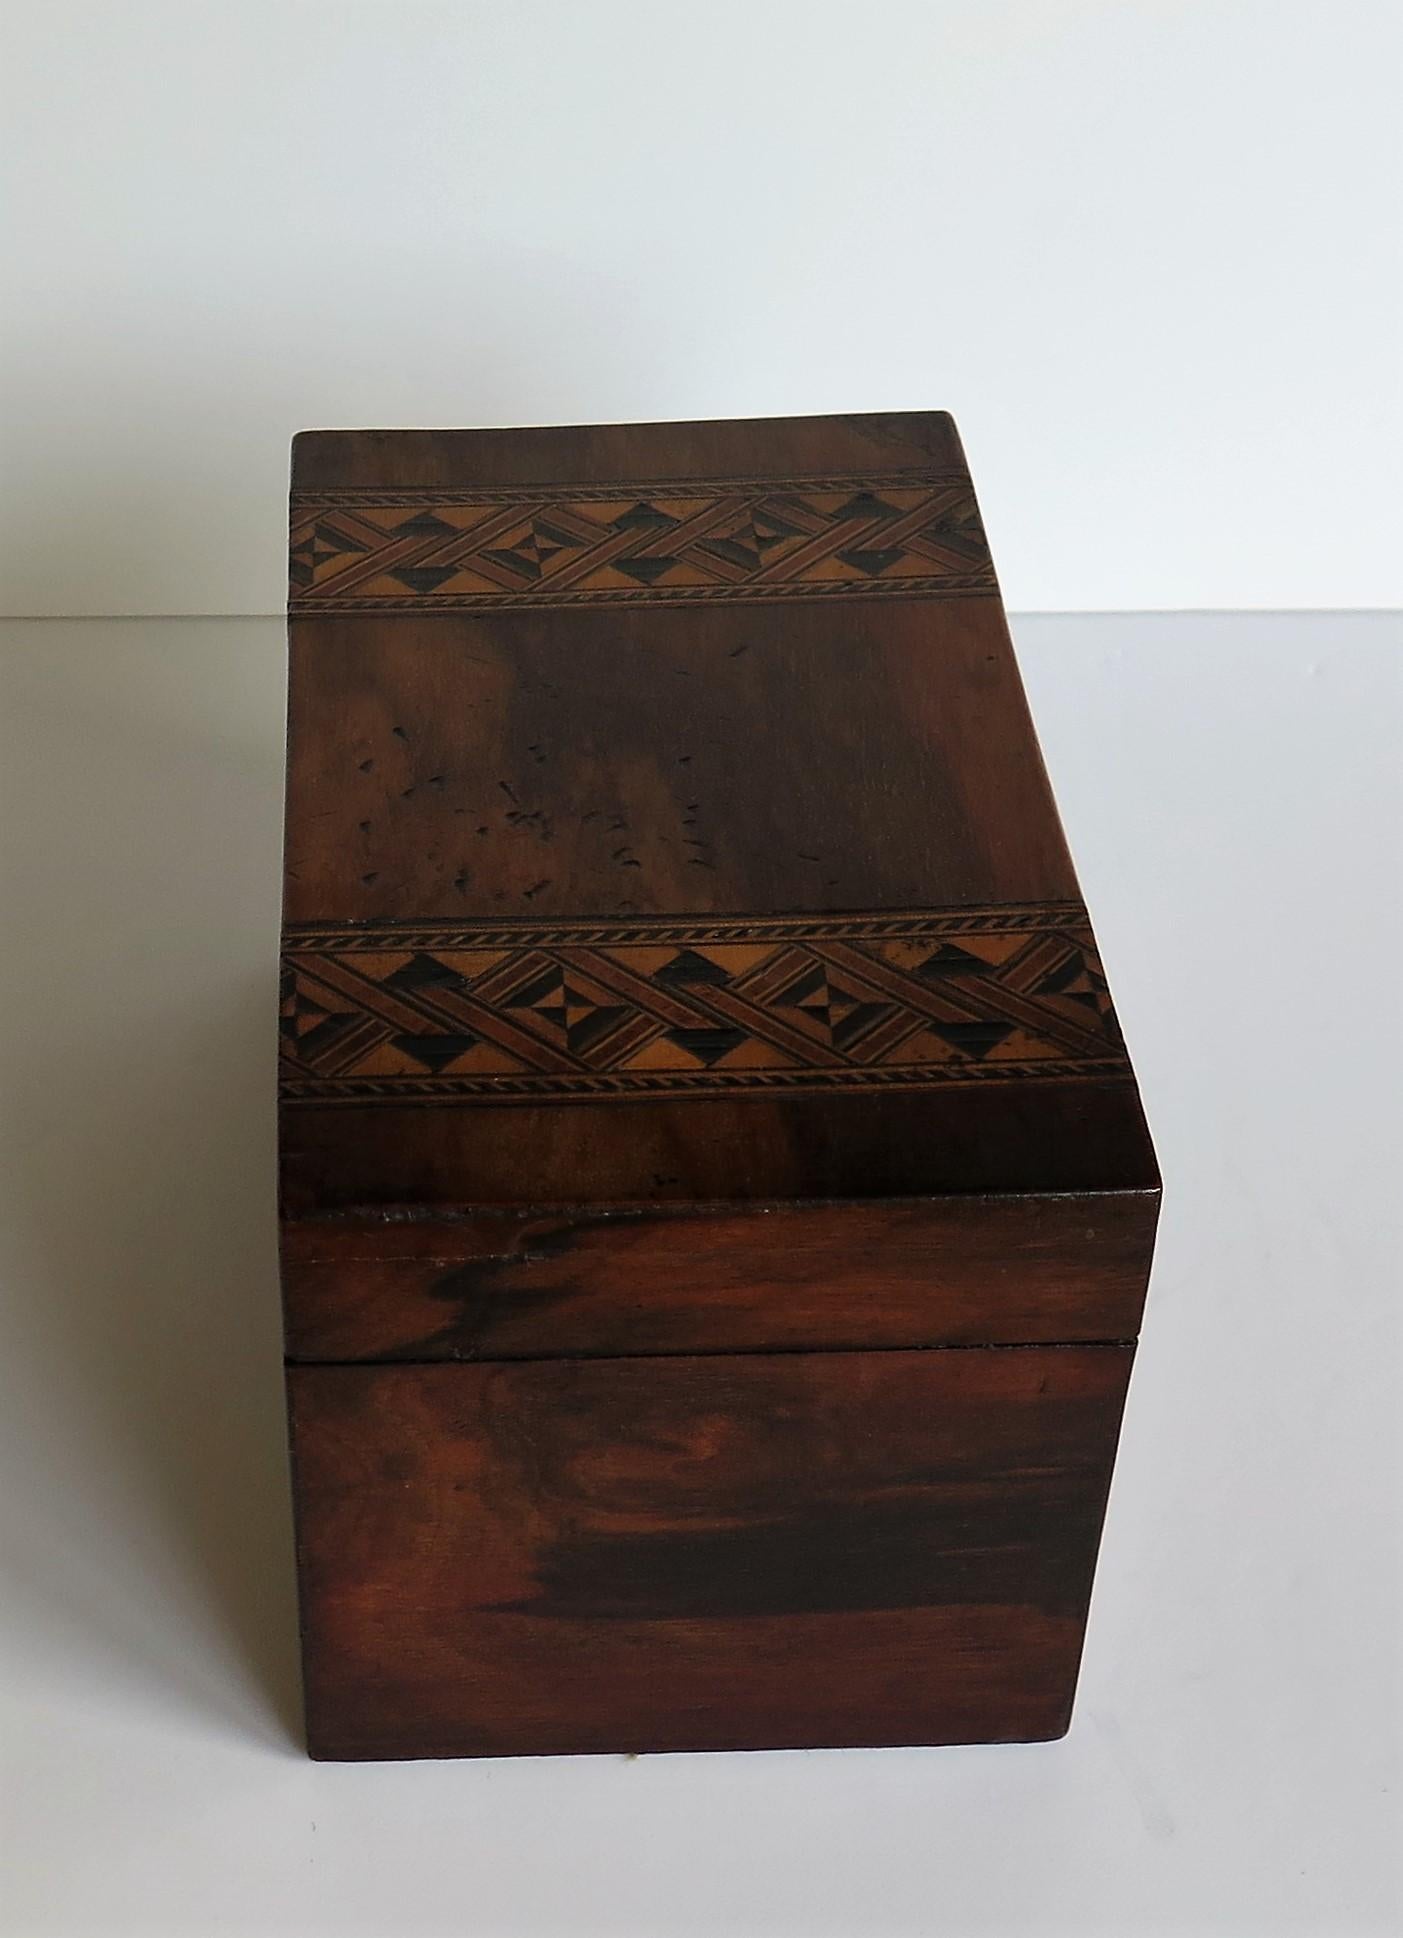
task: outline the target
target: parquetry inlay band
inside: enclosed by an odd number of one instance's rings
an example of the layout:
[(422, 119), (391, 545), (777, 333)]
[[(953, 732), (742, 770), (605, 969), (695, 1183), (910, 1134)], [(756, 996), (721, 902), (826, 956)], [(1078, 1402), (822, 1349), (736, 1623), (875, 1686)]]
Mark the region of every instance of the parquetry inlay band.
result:
[(1085, 911), (1067, 903), (924, 913), (760, 918), (638, 919), (570, 923), (303, 925), (286, 932), (282, 1001), (282, 1081), (285, 1100), (310, 1103), (434, 1103), (887, 1088), (1130, 1075)]
[(963, 473), (902, 474), (775, 480), (655, 481), (631, 485), (452, 492), (441, 490), (342, 489), (295, 493), (292, 502), (290, 605), (293, 611), (494, 609), (506, 604), (695, 602), (845, 595), (970, 596), (997, 592), (993, 570), (969, 481)]

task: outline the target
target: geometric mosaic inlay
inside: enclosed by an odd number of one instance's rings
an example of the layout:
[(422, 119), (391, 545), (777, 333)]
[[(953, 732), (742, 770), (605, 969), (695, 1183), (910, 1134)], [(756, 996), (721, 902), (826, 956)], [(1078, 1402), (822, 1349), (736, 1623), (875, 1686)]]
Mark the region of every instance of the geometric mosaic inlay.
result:
[(966, 596), (996, 593), (993, 570), (968, 477), (963, 472), (907, 473), (780, 480), (692, 480), (589, 487), (574, 485), (474, 491), (345, 489), (294, 492), (292, 502), (290, 610), (490, 610), (506, 604), (677, 603), (823, 596)]
[(927, 912), (749, 918), (631, 918), (583, 922), (302, 924), (285, 931), (281, 1016), (283, 1098), (290, 1103), (436, 1103), (946, 1086), (1130, 1075), (1107, 986), (1080, 903)]

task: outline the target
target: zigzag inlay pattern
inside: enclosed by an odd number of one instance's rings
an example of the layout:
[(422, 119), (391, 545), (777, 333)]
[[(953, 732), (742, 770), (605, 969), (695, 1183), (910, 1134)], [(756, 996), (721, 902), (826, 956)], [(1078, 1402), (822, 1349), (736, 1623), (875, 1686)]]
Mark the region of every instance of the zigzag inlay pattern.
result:
[(294, 612), (494, 609), (504, 604), (677, 603), (820, 596), (963, 596), (996, 594), (996, 582), (973, 494), (965, 473), (900, 474), (769, 480), (664, 480), (604, 487), (570, 485), (477, 491), (348, 489), (293, 493), (289, 603)]
[(550, 923), (303, 925), (286, 933), (282, 996), (282, 1091), (288, 1103), (428, 1103), (933, 1087), (1130, 1075), (1087, 917), (1078, 903), (819, 917), (651, 919)]

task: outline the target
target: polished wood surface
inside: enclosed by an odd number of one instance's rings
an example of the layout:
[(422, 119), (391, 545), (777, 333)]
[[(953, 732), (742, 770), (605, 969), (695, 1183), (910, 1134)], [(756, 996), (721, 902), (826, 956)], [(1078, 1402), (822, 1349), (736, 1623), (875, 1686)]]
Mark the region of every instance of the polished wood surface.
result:
[(999, 602), (974, 599), (923, 601), (602, 608), (484, 613), (321, 614), (292, 620), (286, 915), (290, 922), (380, 917), (437, 920), (922, 909), (1072, 899), (1078, 892), (1029, 721)]
[(701, 1099), (678, 1103), (630, 1102), (623, 1122), (615, 1105), (462, 1106), (439, 1111), (386, 1105), (285, 1110), (282, 1137), (283, 1199), (288, 1216), (361, 1206), (436, 1208), (445, 1205), (617, 1205), (734, 1200), (757, 1205), (792, 1199), (1157, 1188), (1155, 1164), (1136, 1094), (1125, 1085), (1006, 1087), (871, 1097)]
[(497, 433), (310, 433), (296, 443), (287, 829), (282, 1196), (289, 1214), (386, 1205), (744, 1200), (1154, 1186), (1154, 1159), (1031, 725), (959, 442), (947, 416), (932, 414)]
[(830, 475), (835, 472), (881, 474), (892, 470), (968, 472), (951, 414), (930, 411), (634, 424), (456, 430), (305, 430), (293, 441), (292, 478), (294, 491), (352, 488), (377, 493), (385, 489), (504, 487), (559, 484), (563, 480), (612, 485), (651, 479)]
[(1097, 1346), (454, 1365), (292, 1367), (289, 1374), (305, 1618), (310, 1747), (315, 1755), (343, 1758), (1028, 1740), (1060, 1735), (1070, 1715), (1091, 1577), (1131, 1350)]
[(1029, 718), (970, 477), (950, 418), (933, 414), (513, 431), (307, 433), (296, 441), (291, 509), (289, 742), (279, 1138), (283, 1276), (310, 1743), (317, 1756), (360, 1757), (1007, 1740), (1058, 1735), (1069, 1717), (1104, 1502), (1153, 1245), (1160, 1182), (1133, 1075)]
[(1088, 1195), (976, 1197), (693, 1211), (467, 1213), (455, 1219), (324, 1218), (291, 1223), (284, 1232), (283, 1259), (288, 1355), (293, 1360), (487, 1359), (904, 1347), (1132, 1339), (1138, 1332), (1158, 1206), (1155, 1193), (1108, 1192)]

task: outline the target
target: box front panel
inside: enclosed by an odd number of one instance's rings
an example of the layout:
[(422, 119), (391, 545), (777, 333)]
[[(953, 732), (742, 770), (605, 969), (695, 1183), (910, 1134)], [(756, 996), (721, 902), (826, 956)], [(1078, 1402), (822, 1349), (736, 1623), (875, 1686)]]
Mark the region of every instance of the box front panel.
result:
[(1024, 1740), (1059, 1735), (1069, 1718), (1097, 1544), (1131, 1356), (1128, 1346), (1080, 1346), (387, 1366), (303, 1366), (290, 1368), (310, 1744), (323, 1757), (383, 1757)]

